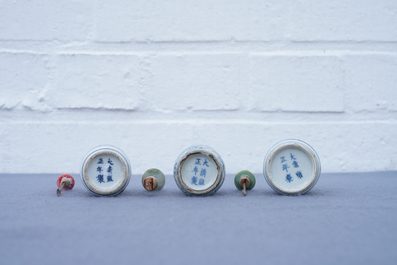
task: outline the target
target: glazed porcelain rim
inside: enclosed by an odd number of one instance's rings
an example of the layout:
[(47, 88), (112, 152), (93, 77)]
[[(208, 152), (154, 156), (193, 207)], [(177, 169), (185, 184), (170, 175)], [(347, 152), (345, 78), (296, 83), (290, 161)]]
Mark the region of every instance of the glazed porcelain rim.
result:
[[(275, 189), (279, 192), (287, 194), (302, 194), (310, 190), (314, 185), (318, 179), (319, 167), (317, 162), (318, 160), (314, 151), (309, 149), (311, 148), (306, 147), (304, 142), (297, 140), (286, 140), (288, 141), (283, 141), (275, 145), (278, 147), (274, 147), (266, 157), (265, 160), (265, 175), (266, 179), (269, 183), (273, 189)], [(287, 189), (279, 185), (275, 182), (270, 170), (270, 165), (273, 160), (274, 155), (280, 151), (286, 148), (295, 148), (300, 150), (306, 153), (309, 157), (312, 163), (313, 167), (313, 173), (306, 185), (301, 188), (297, 189)]]
[[(212, 153), (206, 150), (200, 149), (197, 149), (190, 151), (183, 155), (183, 157), (181, 158), (177, 168), (177, 177), (180, 184), (187, 192), (196, 195), (203, 195), (208, 193), (214, 190), (222, 180), (222, 167), (221, 163), (216, 156)], [(199, 154), (204, 155), (212, 159), (216, 165), (217, 167), (217, 175), (215, 180), (213, 184), (207, 188), (202, 190), (197, 190), (193, 189), (187, 185), (186, 184), (183, 180), (182, 173), (182, 169), (184, 164), (189, 157), (194, 155), (198, 155)]]
[[(89, 154), (84, 162), (83, 169), (83, 174), (84, 182), (87, 188), (93, 192), (99, 195), (113, 195), (124, 190), (123, 187), (127, 184), (128, 180), (128, 170), (127, 163), (122, 155), (116, 151), (108, 149), (99, 150), (92, 152), (94, 153)], [(94, 186), (90, 181), (88, 174), (88, 167), (93, 160), (100, 155), (111, 155), (117, 158), (120, 162), (122, 166), (123, 170), (123, 175), (119, 184), (114, 187), (110, 189), (101, 189)]]

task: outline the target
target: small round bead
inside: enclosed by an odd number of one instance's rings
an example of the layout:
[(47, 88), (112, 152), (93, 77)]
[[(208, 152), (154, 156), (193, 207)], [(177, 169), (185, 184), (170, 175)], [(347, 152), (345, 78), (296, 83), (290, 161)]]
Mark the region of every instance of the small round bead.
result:
[(62, 190), (69, 190), (73, 189), (74, 185), (75, 185), (75, 181), (73, 177), (71, 175), (67, 174), (63, 174), (58, 178), (56, 184), (57, 182), (57, 187), (58, 187), (57, 191), (57, 195), (60, 196)]
[(143, 174), (142, 179), (142, 184), (145, 189), (149, 191), (160, 190), (164, 187), (165, 183), (165, 177), (163, 173), (159, 170), (155, 168), (151, 168), (153, 169), (149, 169)]
[[(246, 194), (245, 189), (249, 190), (253, 189), (256, 183), (256, 180), (254, 175), (250, 172), (246, 170), (243, 170), (236, 174), (235, 178), (234, 179), (234, 183), (237, 189), (242, 190), (244, 195), (246, 195)], [(245, 184), (245, 188), (244, 190), (244, 183)]]

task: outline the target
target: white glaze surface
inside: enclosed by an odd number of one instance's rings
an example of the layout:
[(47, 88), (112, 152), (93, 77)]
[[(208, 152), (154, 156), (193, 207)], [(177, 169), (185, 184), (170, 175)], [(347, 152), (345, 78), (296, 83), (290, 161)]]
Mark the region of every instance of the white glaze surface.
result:
[(288, 139), (275, 144), (268, 152), (264, 161), (264, 173), (265, 179), (271, 188), (281, 194), (288, 195), (297, 195), (304, 194), (311, 190), (317, 182), (321, 173), (321, 165), (320, 160), (316, 152), (310, 145), (303, 141), (295, 139)]
[(82, 181), (85, 187), (91, 192), (98, 196), (114, 196), (122, 192), (128, 186), (131, 176), (130, 162), (123, 151), (116, 147), (108, 145), (104, 145), (96, 147), (89, 151), (82, 161), (80, 175)]
[(215, 181), (218, 173), (216, 165), (214, 161), (210, 157), (200, 154), (195, 154), (197, 155), (192, 155), (187, 158), (183, 165), (182, 172), (182, 178), (185, 184), (190, 188), (196, 190), (204, 190), (210, 187)]
[(313, 176), (313, 163), (311, 159), (308, 154), (299, 148), (287, 147), (280, 150), (273, 155), (270, 165), (271, 176), (274, 184), (288, 191), (292, 192), (301, 190), (308, 186), (312, 180)]
[[(174, 165), (174, 178), (177, 185), (185, 194), (195, 196), (205, 196), (213, 194), (220, 189), (225, 179), (225, 168), (223, 160), (217, 152), (210, 147), (202, 145), (195, 145), (197, 146), (192, 146), (186, 149), (178, 156)], [(197, 159), (200, 159), (200, 164), (197, 168), (197, 171), (194, 170)], [(206, 173), (205, 176), (200, 176), (202, 168), (205, 168)], [(200, 185), (200, 178), (205, 182)], [(196, 175), (198, 175), (197, 180), (192, 178)], [(198, 189), (196, 186), (205, 186)], [(187, 160), (186, 168), (183, 167)], [(215, 174), (212, 170), (216, 172)]]
[[(123, 174), (123, 168), (119, 160), (115, 156), (108, 154), (101, 154), (94, 158), (88, 166), (88, 170), (87, 171), (90, 183), (94, 186), (99, 189), (106, 190), (115, 188), (122, 180)], [(104, 182), (100, 182), (100, 174), (102, 174)], [(99, 164), (100, 159), (102, 158), (103, 164)], [(98, 171), (100, 166), (102, 170), (101, 173)], [(107, 171), (111, 168), (111, 174)], [(114, 165), (109, 164), (111, 163)], [(109, 162), (110, 159), (110, 163)]]

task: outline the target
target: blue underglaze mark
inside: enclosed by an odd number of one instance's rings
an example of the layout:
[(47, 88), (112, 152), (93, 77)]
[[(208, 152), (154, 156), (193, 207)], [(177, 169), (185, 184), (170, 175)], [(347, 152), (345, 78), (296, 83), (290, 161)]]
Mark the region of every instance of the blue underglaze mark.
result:
[(293, 161), (292, 165), (296, 168), (300, 167), (299, 166), (297, 161)]
[(291, 174), (287, 174), (286, 176), (286, 180), (289, 184), (290, 183), (293, 181), (293, 176), (292, 178)]
[(283, 157), (280, 157), (281, 161), (281, 163), (288, 161), (285, 159), (285, 156), (281, 156)]
[(291, 153), (290, 152), (290, 156), (291, 160), (296, 160), (295, 156)]
[(286, 170), (287, 174), (288, 172), (288, 168), (290, 168), (287, 164), (283, 164), (282, 170)]
[(207, 162), (206, 158), (203, 164), (204, 165), (208, 167), (209, 167), (208, 160)]
[(296, 174), (299, 179), (301, 179), (303, 176), (301, 172), (302, 171), (297, 171)]
[[(113, 182), (112, 173), (113, 169), (111, 165), (113, 165), (113, 162), (112, 162), (109, 157), (108, 162), (108, 163), (106, 171), (108, 173), (107, 178), (107, 182)], [(96, 170), (99, 173), (96, 178), (99, 183), (105, 183), (104, 175), (101, 173), (105, 170), (103, 170), (102, 166), (98, 166)], [(102, 159), (101, 157), (97, 163), (98, 164), (104, 164)]]
[(202, 168), (200, 174), (200, 176), (206, 177), (206, 169), (204, 168)]
[(204, 185), (204, 179), (201, 178), (199, 181), (199, 185)]
[(200, 160), (202, 159), (198, 158), (197, 157), (195, 164), (200, 165), (201, 165)]
[(195, 166), (192, 172), (196, 173), (195, 174), (195, 176), (198, 172), (198, 170), (197, 166)]
[(197, 185), (197, 180), (198, 180), (196, 176), (193, 176), (191, 180), (191, 184), (196, 185)]
[(97, 181), (100, 183), (104, 183), (105, 182), (103, 178), (103, 174), (101, 174), (102, 172), (103, 171), (101, 166), (98, 166), (96, 171), (99, 173), (97, 177)]
[[(112, 166), (109, 165), (107, 170), (108, 174), (107, 178), (107, 182), (111, 182), (113, 181), (112, 176), (112, 168), (113, 170)], [(111, 163), (110, 158), (108, 162), (110, 161)]]
[(104, 179), (104, 175), (103, 174), (99, 174), (97, 177), (98, 182), (100, 183), (104, 183), (105, 182)]

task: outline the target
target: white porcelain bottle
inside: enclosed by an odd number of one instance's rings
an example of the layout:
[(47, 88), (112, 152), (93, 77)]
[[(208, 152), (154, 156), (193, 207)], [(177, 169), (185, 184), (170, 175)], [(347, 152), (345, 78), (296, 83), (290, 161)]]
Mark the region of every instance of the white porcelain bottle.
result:
[(116, 147), (108, 145), (103, 145), (95, 148), (88, 152), (84, 158), (81, 165), (80, 172), (81, 179), (84, 185), (89, 191), (98, 196), (114, 196), (120, 194), (128, 186), (131, 176), (131, 169), (129, 160), (123, 151)]
[(174, 167), (174, 178), (177, 185), (184, 193), (188, 195), (199, 196), (210, 195), (216, 192), (223, 184), (225, 177), (225, 168), (223, 160), (215, 150), (207, 146), (193, 146), (188, 148), (181, 153), (176, 160)]
[(263, 171), (265, 178), (271, 188), (281, 194), (288, 195), (298, 195), (305, 194), (315, 186), (321, 174), (321, 166), (319, 157), (313, 148), (308, 144), (300, 140), (291, 139), (282, 141), (273, 146), (268, 152), (264, 160)]

